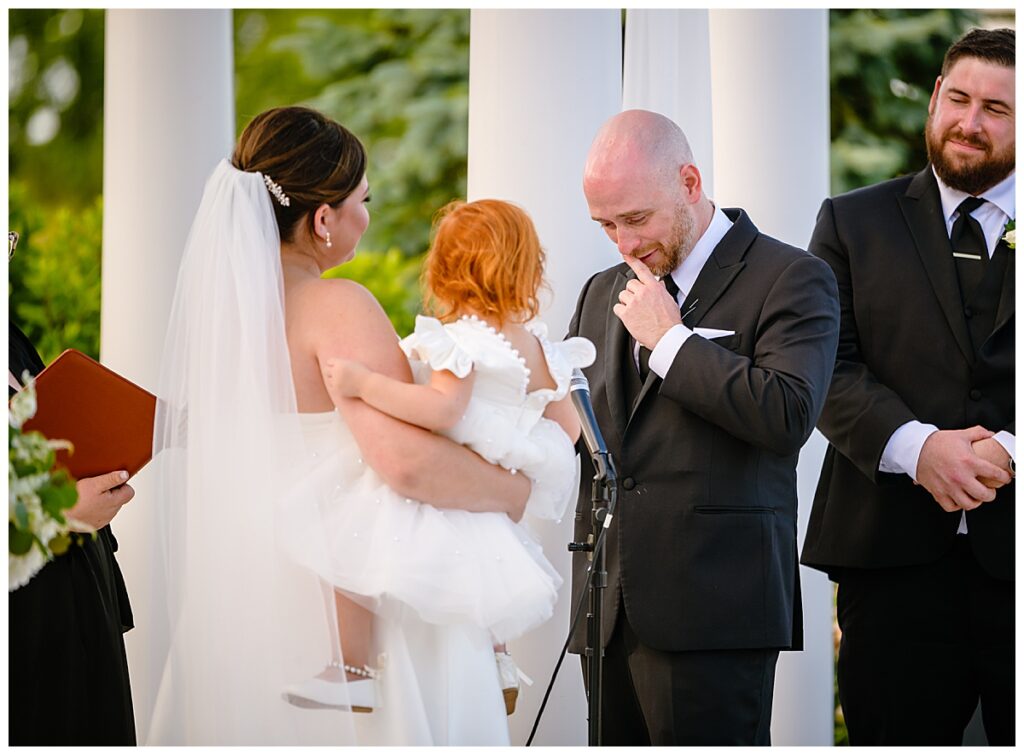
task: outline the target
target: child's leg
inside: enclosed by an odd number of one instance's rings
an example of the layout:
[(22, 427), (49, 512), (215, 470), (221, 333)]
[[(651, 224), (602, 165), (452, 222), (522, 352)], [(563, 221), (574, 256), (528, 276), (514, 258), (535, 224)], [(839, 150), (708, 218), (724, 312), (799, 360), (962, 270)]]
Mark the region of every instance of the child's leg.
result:
[[(342, 593), (335, 590), (334, 595), (335, 608), (338, 625), (338, 635), (345, 664), (359, 668), (370, 667), (373, 620), (373, 613), (348, 598)], [(356, 680), (363, 677), (351, 674), (347, 675), (350, 680)]]
[(367, 674), (351, 673), (346, 668), (364, 669), (370, 659), (373, 623), (372, 612), (353, 602), (326, 582), (321, 581), (322, 596), (331, 638), (330, 648), (331, 660), (323, 670), (314, 677), (287, 686), (283, 692), (284, 699), (293, 705), (306, 708), (333, 708), (363, 712), (372, 712), (376, 705), (375, 684)]

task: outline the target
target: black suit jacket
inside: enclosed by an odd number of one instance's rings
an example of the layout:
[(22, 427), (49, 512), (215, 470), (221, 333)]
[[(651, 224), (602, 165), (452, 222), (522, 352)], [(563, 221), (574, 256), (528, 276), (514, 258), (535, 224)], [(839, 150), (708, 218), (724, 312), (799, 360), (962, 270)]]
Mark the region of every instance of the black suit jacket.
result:
[[(684, 343), (664, 380), (651, 372), (633, 407), (627, 406), (626, 382), (634, 368), (631, 337), (611, 309), (633, 272), (624, 263), (596, 274), (584, 286), (568, 333), (590, 338), (597, 345), (598, 359), (586, 372), (597, 418), (619, 473), (618, 509), (608, 537), (609, 588), (603, 632), (608, 641), (620, 604), (642, 643), (667, 651), (734, 648), (801, 648), (802, 627), (796, 540), (797, 491), (795, 469), (799, 450), (813, 429), (823, 402), (834, 363), (839, 317), (835, 279), (827, 265), (803, 251), (762, 235), (742, 210), (724, 210), (734, 224), (704, 266), (682, 309), (696, 305), (686, 325), (735, 330), (735, 335), (713, 341), (694, 335)], [(586, 452), (576, 516), (576, 539), (585, 539), (590, 530), (592, 464)], [(577, 553), (573, 567), (574, 603), (582, 590), (587, 559)], [(572, 650), (579, 653), (586, 643), (582, 625), (573, 637)]]
[[(981, 425), (993, 430), (1014, 430), (1014, 252), (1010, 251), (992, 333), (976, 350), (970, 337), (936, 181), (930, 167), (920, 173), (861, 189), (823, 202), (809, 250), (829, 263), (838, 280), (842, 313), (841, 335), (834, 376), (819, 427), (830, 442), (820, 478), (801, 561), (836, 575), (840, 567), (876, 568), (928, 563), (951, 548), (961, 514), (944, 512), (925, 489), (914, 484), (908, 475), (879, 473), (878, 466), (887, 441), (897, 428), (914, 418), (946, 430)], [(1014, 487), (1013, 483), (999, 490), (996, 500), (966, 514), (973, 550), (982, 566), (996, 578), (1013, 579)]]

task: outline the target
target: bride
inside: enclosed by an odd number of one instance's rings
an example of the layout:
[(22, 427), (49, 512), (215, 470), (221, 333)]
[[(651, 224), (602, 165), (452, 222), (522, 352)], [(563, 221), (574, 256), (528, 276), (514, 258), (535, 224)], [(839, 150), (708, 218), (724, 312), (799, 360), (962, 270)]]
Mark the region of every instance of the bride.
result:
[[(325, 531), (324, 507), (352, 493), (323, 473), (326, 455), (376, 481), (421, 509), (426, 518), (444, 508), (503, 513), (518, 521), (531, 494), (529, 481), (493, 465), (449, 440), (380, 413), (361, 401), (346, 399), (335, 408), (322, 381), (320, 364), (333, 356), (355, 360), (396, 379), (411, 381), (410, 367), (381, 307), (367, 290), (351, 281), (320, 279), (321, 272), (349, 260), (369, 221), (365, 150), (349, 131), (316, 111), (291, 106), (264, 112), (246, 126), (230, 162), (222, 160), (208, 181), (183, 256), (162, 360), (155, 440), (157, 485), (167, 573), (170, 640), (155, 704), (148, 744), (509, 744), (508, 729), (490, 638), (479, 622), (430, 617), (429, 603), (442, 607), (455, 587), (427, 574), (387, 574), (385, 580), (417, 580), (425, 587), (419, 607), (383, 596), (365, 604), (373, 610), (372, 647), (343, 647), (355, 660), (348, 664), (338, 651), (339, 624), (330, 577), (337, 572), (339, 533)], [(376, 707), (371, 715), (290, 705), (281, 694), (289, 685), (320, 671), (329, 652), (329, 671), (371, 664), (381, 668)], [(402, 542), (393, 522), (377, 522), (378, 532), (346, 532), (353, 553), (380, 547), (383, 530), (403, 569), (429, 561), (444, 525), (409, 525), (409, 542)], [(509, 587), (484, 584), (489, 594)]]

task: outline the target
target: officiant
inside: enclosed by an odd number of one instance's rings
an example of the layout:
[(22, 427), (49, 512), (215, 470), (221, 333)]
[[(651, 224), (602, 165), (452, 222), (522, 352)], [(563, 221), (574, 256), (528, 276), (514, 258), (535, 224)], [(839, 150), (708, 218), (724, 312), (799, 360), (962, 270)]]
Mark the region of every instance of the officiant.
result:
[[(9, 745), (135, 745), (136, 739), (131, 693), (123, 633), (133, 627), (132, 612), (123, 578), (115, 557), (117, 543), (109, 523), (135, 494), (124, 471), (114, 470), (109, 473), (77, 481), (78, 501), (65, 515), (83, 524), (82, 531), (97, 533), (75, 538), (66, 552), (46, 564), (28, 583), (9, 593)], [(46, 366), (30, 340), (11, 319), (9, 323), (9, 397), (21, 390), (24, 371), (33, 377)], [(9, 234), (9, 254), (13, 256), (18, 234)]]

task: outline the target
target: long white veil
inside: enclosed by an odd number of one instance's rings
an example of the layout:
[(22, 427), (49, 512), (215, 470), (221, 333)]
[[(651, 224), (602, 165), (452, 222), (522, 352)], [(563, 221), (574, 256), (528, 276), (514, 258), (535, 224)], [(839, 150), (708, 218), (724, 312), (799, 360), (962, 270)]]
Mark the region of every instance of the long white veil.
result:
[(160, 681), (148, 744), (354, 744), (353, 713), (295, 708), (281, 698), (284, 687), (320, 671), (334, 639), (318, 578), (289, 560), (278, 543), (280, 499), (290, 480), (300, 478), (304, 455), (286, 339), (279, 239), (270, 196), (260, 174), (238, 171), (224, 159), (209, 178), (182, 258), (161, 367), (154, 443), (158, 514), (163, 540), (171, 624), (170, 646)]

